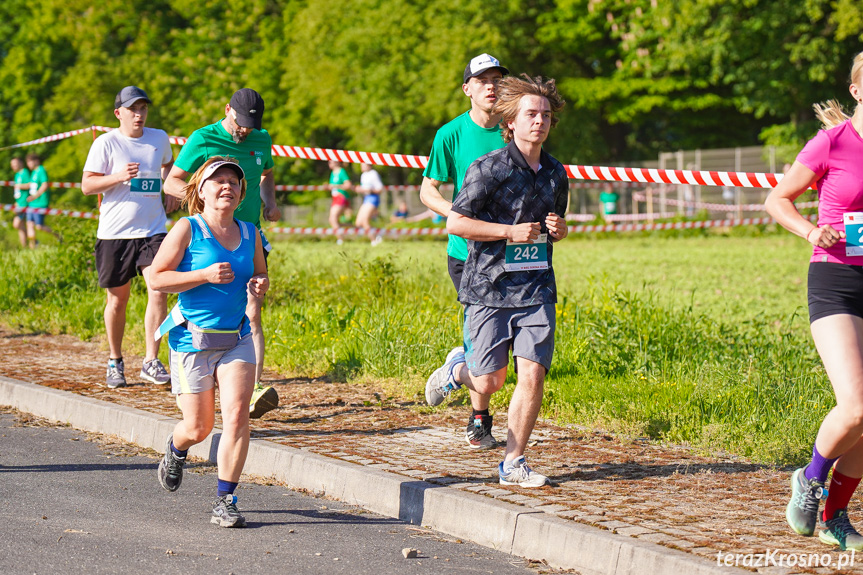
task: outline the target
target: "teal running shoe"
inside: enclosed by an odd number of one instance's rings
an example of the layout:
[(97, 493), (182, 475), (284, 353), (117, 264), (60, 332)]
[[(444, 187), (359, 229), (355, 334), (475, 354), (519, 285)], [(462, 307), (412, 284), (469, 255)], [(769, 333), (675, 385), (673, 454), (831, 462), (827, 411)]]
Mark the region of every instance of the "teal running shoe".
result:
[(863, 551), (863, 536), (852, 526), (848, 517), (846, 508), (836, 511), (833, 518), (825, 522), (826, 529), (819, 532), (819, 540), (829, 545), (838, 546), (842, 552), (849, 549), (857, 551)]
[(813, 535), (818, 521), (818, 511), (820, 502), (827, 499), (828, 492), (823, 483), (813, 479), (807, 480), (804, 475), (804, 468), (799, 468), (793, 474), (791, 480), (792, 494), (786, 510), (786, 519), (793, 531), (801, 535), (808, 536)]

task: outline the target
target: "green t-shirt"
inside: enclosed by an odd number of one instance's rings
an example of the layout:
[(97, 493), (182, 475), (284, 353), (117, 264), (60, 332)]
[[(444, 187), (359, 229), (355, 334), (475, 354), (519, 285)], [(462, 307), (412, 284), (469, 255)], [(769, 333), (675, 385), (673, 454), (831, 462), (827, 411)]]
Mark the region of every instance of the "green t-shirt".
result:
[[(454, 201), (462, 185), (466, 171), (471, 164), (480, 157), (505, 145), (501, 133), (500, 126), (485, 128), (478, 126), (470, 117), (469, 112), (465, 112), (440, 128), (436, 134), (423, 176), (442, 182), (453, 181), (454, 187), (453, 199)], [(467, 259), (467, 244), (465, 239), (449, 234), (447, 254), (454, 258), (464, 261)]]
[(602, 192), (600, 195), (600, 201), (602, 209), (604, 215), (612, 215), (617, 213), (617, 202), (619, 198), (618, 194), (614, 192)]
[(27, 200), (31, 175), (28, 169), (24, 168), (15, 173), (14, 182), (17, 185), (24, 185), (25, 187), (19, 190), (15, 188), (14, 195), (16, 206), (21, 207), (27, 207)]
[[(332, 185), (340, 185), (350, 180), (349, 176), (344, 168), (339, 168), (331, 172), (329, 183)], [(332, 194), (340, 194), (347, 199), (350, 199), (349, 191), (342, 189), (332, 190)]]
[[(43, 183), (49, 182), (46, 170), (40, 164), (36, 169), (31, 172), (30, 179), (30, 188), (29, 192), (31, 195), (36, 193)], [(46, 188), (46, 191), (36, 199), (29, 203), (29, 207), (40, 208), (47, 208), (49, 204), (49, 196), (50, 190)]]
[(247, 188), (245, 197), (235, 212), (234, 217), (239, 220), (249, 222), (260, 228), (261, 207), (260, 186), (262, 172), (273, 168), (272, 149), (272, 141), (266, 130), (253, 130), (242, 143), (237, 144), (223, 126), (221, 120), (193, 132), (179, 153), (174, 165), (186, 172), (193, 173), (211, 156), (229, 156), (237, 160), (244, 171), (247, 182)]

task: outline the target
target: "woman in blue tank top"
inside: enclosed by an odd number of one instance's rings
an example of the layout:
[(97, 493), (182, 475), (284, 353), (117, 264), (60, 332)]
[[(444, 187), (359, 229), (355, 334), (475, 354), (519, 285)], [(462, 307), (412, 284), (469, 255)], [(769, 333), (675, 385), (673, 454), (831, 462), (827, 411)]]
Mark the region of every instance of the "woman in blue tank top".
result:
[(160, 329), (159, 336), (167, 332), (171, 353), (172, 392), (177, 394), (183, 417), (167, 440), (165, 454), (157, 469), (160, 483), (169, 492), (180, 488), (188, 448), (205, 440), (213, 429), (215, 418), (215, 388), (218, 383), (223, 429), (217, 455), (218, 483), (211, 521), (223, 527), (243, 527), (246, 519), (238, 511), (234, 494), (247, 456), (249, 441), (249, 404), (254, 384), (256, 357), (245, 312), (248, 293), (255, 297), (263, 297), (269, 286), (261, 238), (253, 225), (234, 219), (234, 212), (245, 194), (246, 184), (242, 168), (232, 159), (212, 156), (195, 172), (186, 188), (184, 202), (191, 216), (177, 222), (167, 235), (151, 267), (151, 283), (154, 289), (168, 293), (178, 293), (178, 303)]

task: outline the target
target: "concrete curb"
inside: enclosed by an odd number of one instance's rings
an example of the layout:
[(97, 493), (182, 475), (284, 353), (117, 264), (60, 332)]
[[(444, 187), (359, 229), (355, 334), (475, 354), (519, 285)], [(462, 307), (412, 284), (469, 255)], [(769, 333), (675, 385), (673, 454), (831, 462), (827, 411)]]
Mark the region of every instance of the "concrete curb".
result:
[[(703, 558), (625, 536), (586, 526), (525, 507), (399, 475), (334, 459), (257, 438), (251, 442), (245, 469), (248, 474), (277, 480), (293, 487), (324, 495), (384, 515), (427, 527), (504, 552), (546, 562), (555, 567), (577, 570), (584, 575), (677, 575), (684, 573), (695, 575), (730, 575), (747, 571), (721, 566)], [(119, 436), (123, 439), (162, 452), (166, 438), (176, 423), (176, 419), (0, 376), (0, 404), (84, 430)], [(207, 440), (191, 449), (189, 454), (214, 462), (220, 433), (215, 429)]]

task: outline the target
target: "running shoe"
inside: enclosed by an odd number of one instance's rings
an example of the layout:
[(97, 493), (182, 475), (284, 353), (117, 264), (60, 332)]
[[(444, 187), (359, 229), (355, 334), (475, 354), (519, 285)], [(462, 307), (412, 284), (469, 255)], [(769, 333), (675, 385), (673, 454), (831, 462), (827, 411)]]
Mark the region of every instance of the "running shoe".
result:
[(156, 358), (152, 360), (144, 362), (140, 373), (140, 377), (145, 380), (157, 385), (164, 385), (170, 382), (170, 377), (165, 367), (159, 359)]
[(497, 442), (491, 433), (493, 421), (492, 415), (473, 415), (470, 419), (467, 425), (466, 434), (466, 439), (470, 447), (474, 449), (490, 449), (497, 446)]
[(499, 482), (503, 485), (516, 485), (527, 488), (541, 487), (549, 483), (549, 478), (533, 470), (527, 465), (524, 454), (515, 459), (509, 465), (502, 461), (499, 465)]
[(827, 528), (819, 533), (819, 539), (823, 542), (830, 545), (837, 546), (843, 551), (850, 549), (857, 551), (863, 551), (863, 536), (852, 526), (848, 517), (846, 508), (836, 511), (833, 518), (826, 521), (824, 525)]
[(250, 405), (250, 418), (255, 419), (262, 417), (266, 413), (278, 407), (279, 403), (279, 398), (275, 389), (269, 386), (265, 387), (260, 383), (256, 383), (252, 395)]
[(456, 381), (454, 371), (455, 366), (466, 361), (463, 347), (454, 348), (447, 356), (444, 363), (441, 367), (434, 371), (427, 381), (425, 392), (426, 401), (429, 405), (434, 406), (441, 404), (451, 392), (462, 387), (462, 385)]
[(246, 521), (244, 517), (238, 510), (236, 504), (237, 498), (232, 494), (222, 496), (218, 496), (213, 503), (213, 510), (210, 523), (217, 524), (221, 527), (231, 528), (246, 527)]
[(171, 448), (172, 440), (172, 433), (167, 440), (165, 452), (158, 468), (158, 475), (161, 486), (166, 490), (170, 492), (177, 491), (182, 483), (183, 475), (183, 468), (187, 458), (177, 456)]
[(114, 389), (127, 386), (127, 384), (124, 372), (124, 363), (122, 359), (109, 359), (107, 367), (106, 380), (107, 387)]
[(828, 492), (823, 483), (814, 479), (806, 480), (804, 473), (804, 468), (799, 468), (793, 474), (791, 480), (792, 495), (786, 509), (786, 519), (793, 531), (801, 535), (808, 536), (813, 535), (818, 521), (818, 509), (821, 500), (826, 500)]

